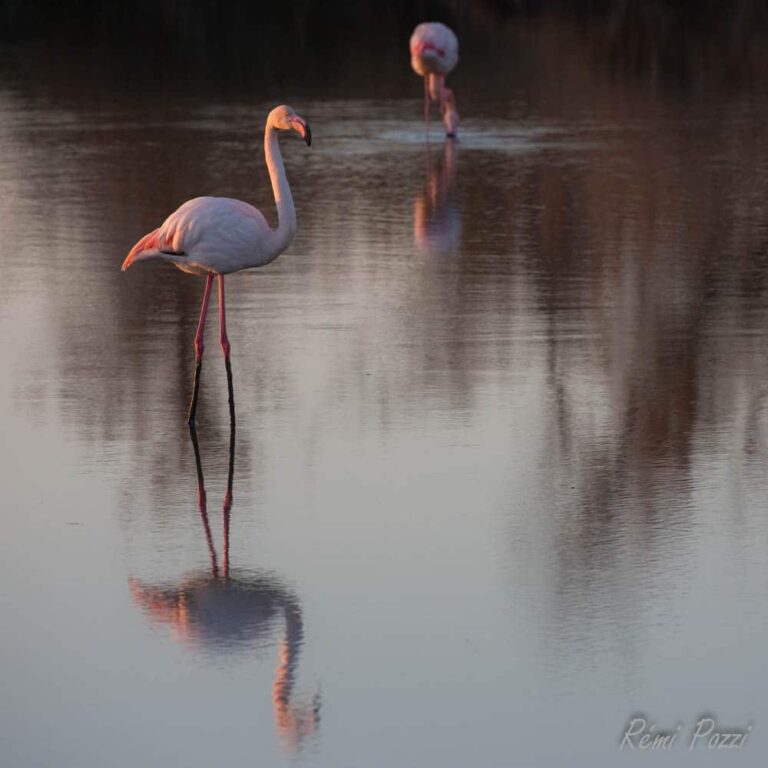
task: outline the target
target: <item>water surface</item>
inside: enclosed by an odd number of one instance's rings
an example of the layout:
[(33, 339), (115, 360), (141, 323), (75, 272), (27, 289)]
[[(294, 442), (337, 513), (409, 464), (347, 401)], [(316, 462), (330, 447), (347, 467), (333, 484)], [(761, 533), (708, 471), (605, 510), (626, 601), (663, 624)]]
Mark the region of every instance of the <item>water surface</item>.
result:
[[(612, 79), (591, 66), (573, 28), (544, 25), (520, 41), (505, 89), (490, 88), (473, 66), (455, 86), (463, 119), (459, 143), (445, 144), (436, 121), (426, 142), (417, 83), (404, 60), (385, 99), (359, 93), (327, 99), (322, 86), (307, 85), (290, 101), (312, 123), (313, 147), (286, 137), (282, 145), (298, 211), (299, 232), (289, 251), (266, 269), (227, 278), (237, 420), (234, 449), (214, 314), (209, 322), (195, 453), (185, 419), (202, 282), (159, 263), (118, 271), (129, 246), (189, 196), (209, 193), (242, 197), (275, 217), (260, 141), (273, 94), (159, 91), (146, 97), (78, 85), (76, 70), (39, 83), (12, 65), (0, 77), (0, 396), (3, 535), (0, 546), (4, 688), (0, 721), (4, 758), (13, 766), (209, 766), (218, 763), (321, 766), (614, 765), (637, 757), (617, 752), (620, 735), (633, 712), (688, 734), (700, 713), (713, 712), (724, 726), (754, 726), (745, 750), (728, 756), (679, 746), (653, 763), (765, 764), (768, 507), (768, 330), (768, 150), (764, 93), (746, 83), (728, 94), (714, 75), (681, 92), (650, 80)], [(552, 76), (551, 52), (558, 50), (565, 82)]]

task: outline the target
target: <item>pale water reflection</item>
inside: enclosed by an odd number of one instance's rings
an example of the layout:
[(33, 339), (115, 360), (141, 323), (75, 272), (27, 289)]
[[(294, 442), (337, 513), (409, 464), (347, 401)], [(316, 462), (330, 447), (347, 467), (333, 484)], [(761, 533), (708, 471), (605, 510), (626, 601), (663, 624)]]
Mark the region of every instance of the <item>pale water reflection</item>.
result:
[[(267, 270), (232, 277), (227, 294), (239, 432), (232, 513), (206, 508), (211, 548), (197, 502), (195, 451), (185, 425), (202, 282), (161, 264), (121, 274), (120, 262), (136, 238), (191, 194), (230, 194), (273, 212), (261, 151), (264, 116), (279, 99), (259, 93), (173, 93), (146, 106), (135, 94), (82, 92), (60, 72), (40, 81), (3, 71), (0, 106), (0, 360), (4, 535), (0, 541), (4, 698), (0, 706), (0, 737), (10, 766), (209, 766), (220, 762), (333, 766), (451, 766), (616, 765), (620, 731), (637, 710), (666, 727), (713, 711), (725, 725), (755, 724), (740, 764), (765, 763), (768, 538), (767, 283), (768, 115), (759, 82), (727, 91), (702, 75), (685, 95), (636, 80), (603, 76), (577, 28), (541, 25), (534, 36), (509, 33), (519, 46), (503, 92), (490, 92), (464, 60), (454, 83), (465, 116), (457, 145), (431, 136), (428, 158), (408, 61), (386, 98), (325, 98), (321, 89), (290, 100), (313, 124), (313, 150), (285, 155), (300, 225), (294, 245)], [(208, 499), (226, 499), (230, 464), (226, 375), (211, 336), (197, 427)], [(274, 729), (296, 734), (293, 758), (282, 753)], [(676, 764), (688, 756), (684, 749), (652, 756), (656, 765)], [(701, 750), (691, 761), (712, 766), (724, 756)]]

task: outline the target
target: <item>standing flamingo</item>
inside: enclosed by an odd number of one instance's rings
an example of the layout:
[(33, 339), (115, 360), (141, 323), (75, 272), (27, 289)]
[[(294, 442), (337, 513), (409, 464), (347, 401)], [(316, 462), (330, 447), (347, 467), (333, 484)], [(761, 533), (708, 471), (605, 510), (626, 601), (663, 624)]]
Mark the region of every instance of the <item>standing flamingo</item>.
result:
[(244, 269), (264, 266), (274, 260), (288, 247), (297, 229), (295, 209), (278, 142), (277, 130), (294, 130), (311, 146), (311, 131), (308, 123), (289, 106), (281, 105), (271, 111), (266, 122), (264, 143), (267, 164), (278, 213), (278, 228), (272, 229), (260, 211), (247, 203), (236, 199), (213, 197), (199, 197), (187, 201), (166, 219), (162, 226), (142, 238), (130, 251), (122, 265), (123, 272), (137, 261), (156, 259), (171, 262), (184, 272), (207, 277), (199, 321), (194, 341), (196, 364), (193, 392), (188, 415), (189, 425), (195, 423), (204, 341), (204, 329), (214, 275), (218, 277), (220, 342), (224, 355), (228, 381), (230, 416), (235, 419), (229, 344), (226, 331), (224, 291), (224, 275)]
[(456, 36), (452, 30), (440, 22), (424, 22), (415, 27), (410, 39), (411, 65), (415, 72), (424, 78), (424, 121), (428, 125), (430, 100), (437, 102), (440, 107), (447, 136), (451, 138), (456, 136), (459, 118), (452, 90), (445, 86), (445, 76), (453, 70), (458, 61), (458, 42)]

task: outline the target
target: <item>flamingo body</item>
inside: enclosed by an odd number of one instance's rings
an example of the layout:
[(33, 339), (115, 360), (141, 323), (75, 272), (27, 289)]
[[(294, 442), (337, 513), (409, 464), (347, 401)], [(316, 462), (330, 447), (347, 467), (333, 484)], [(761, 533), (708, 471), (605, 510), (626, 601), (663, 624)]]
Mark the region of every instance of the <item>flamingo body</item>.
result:
[(432, 74), (446, 75), (452, 71), (458, 62), (458, 40), (453, 31), (445, 25), (439, 22), (425, 22), (418, 25), (414, 30), (410, 39), (411, 65), (415, 72), (422, 77)]
[(168, 217), (160, 227), (142, 238), (131, 250), (126, 259), (128, 265), (140, 260), (157, 259), (171, 262), (181, 270), (195, 275), (226, 274), (248, 268), (264, 266), (278, 256), (275, 230), (270, 228), (263, 214), (250, 204), (236, 199), (217, 197), (199, 197), (187, 201)]

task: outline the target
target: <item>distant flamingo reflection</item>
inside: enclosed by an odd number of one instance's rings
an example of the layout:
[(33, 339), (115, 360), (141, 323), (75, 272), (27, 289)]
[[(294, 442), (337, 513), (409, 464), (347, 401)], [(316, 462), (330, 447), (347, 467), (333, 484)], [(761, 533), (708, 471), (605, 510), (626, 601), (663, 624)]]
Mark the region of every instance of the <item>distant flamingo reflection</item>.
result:
[(189, 647), (214, 653), (233, 654), (251, 651), (267, 644), (280, 618), (284, 623), (283, 634), (279, 644), (278, 660), (272, 687), (272, 700), (276, 733), (281, 746), (287, 753), (297, 753), (307, 738), (316, 732), (319, 725), (321, 701), (319, 692), (298, 697), (294, 695), (295, 678), (304, 637), (301, 605), (297, 596), (277, 575), (267, 572), (232, 570), (230, 566), (230, 527), (235, 449), (235, 430), (231, 424), (228, 480), (222, 510), (223, 534), (223, 559), (219, 562), (209, 520), (200, 449), (194, 425), (190, 429), (197, 470), (199, 511), (210, 557), (209, 570), (189, 573), (177, 584), (147, 585), (131, 577), (130, 586), (133, 598), (155, 624), (171, 626), (175, 639)]
[(440, 254), (452, 251), (459, 245), (462, 227), (460, 214), (455, 201), (456, 169), (458, 154), (458, 145), (452, 141), (445, 141), (439, 162), (433, 162), (429, 143), (426, 147), (426, 176), (423, 190), (414, 202), (414, 238), (417, 248), (424, 253), (433, 253)]

